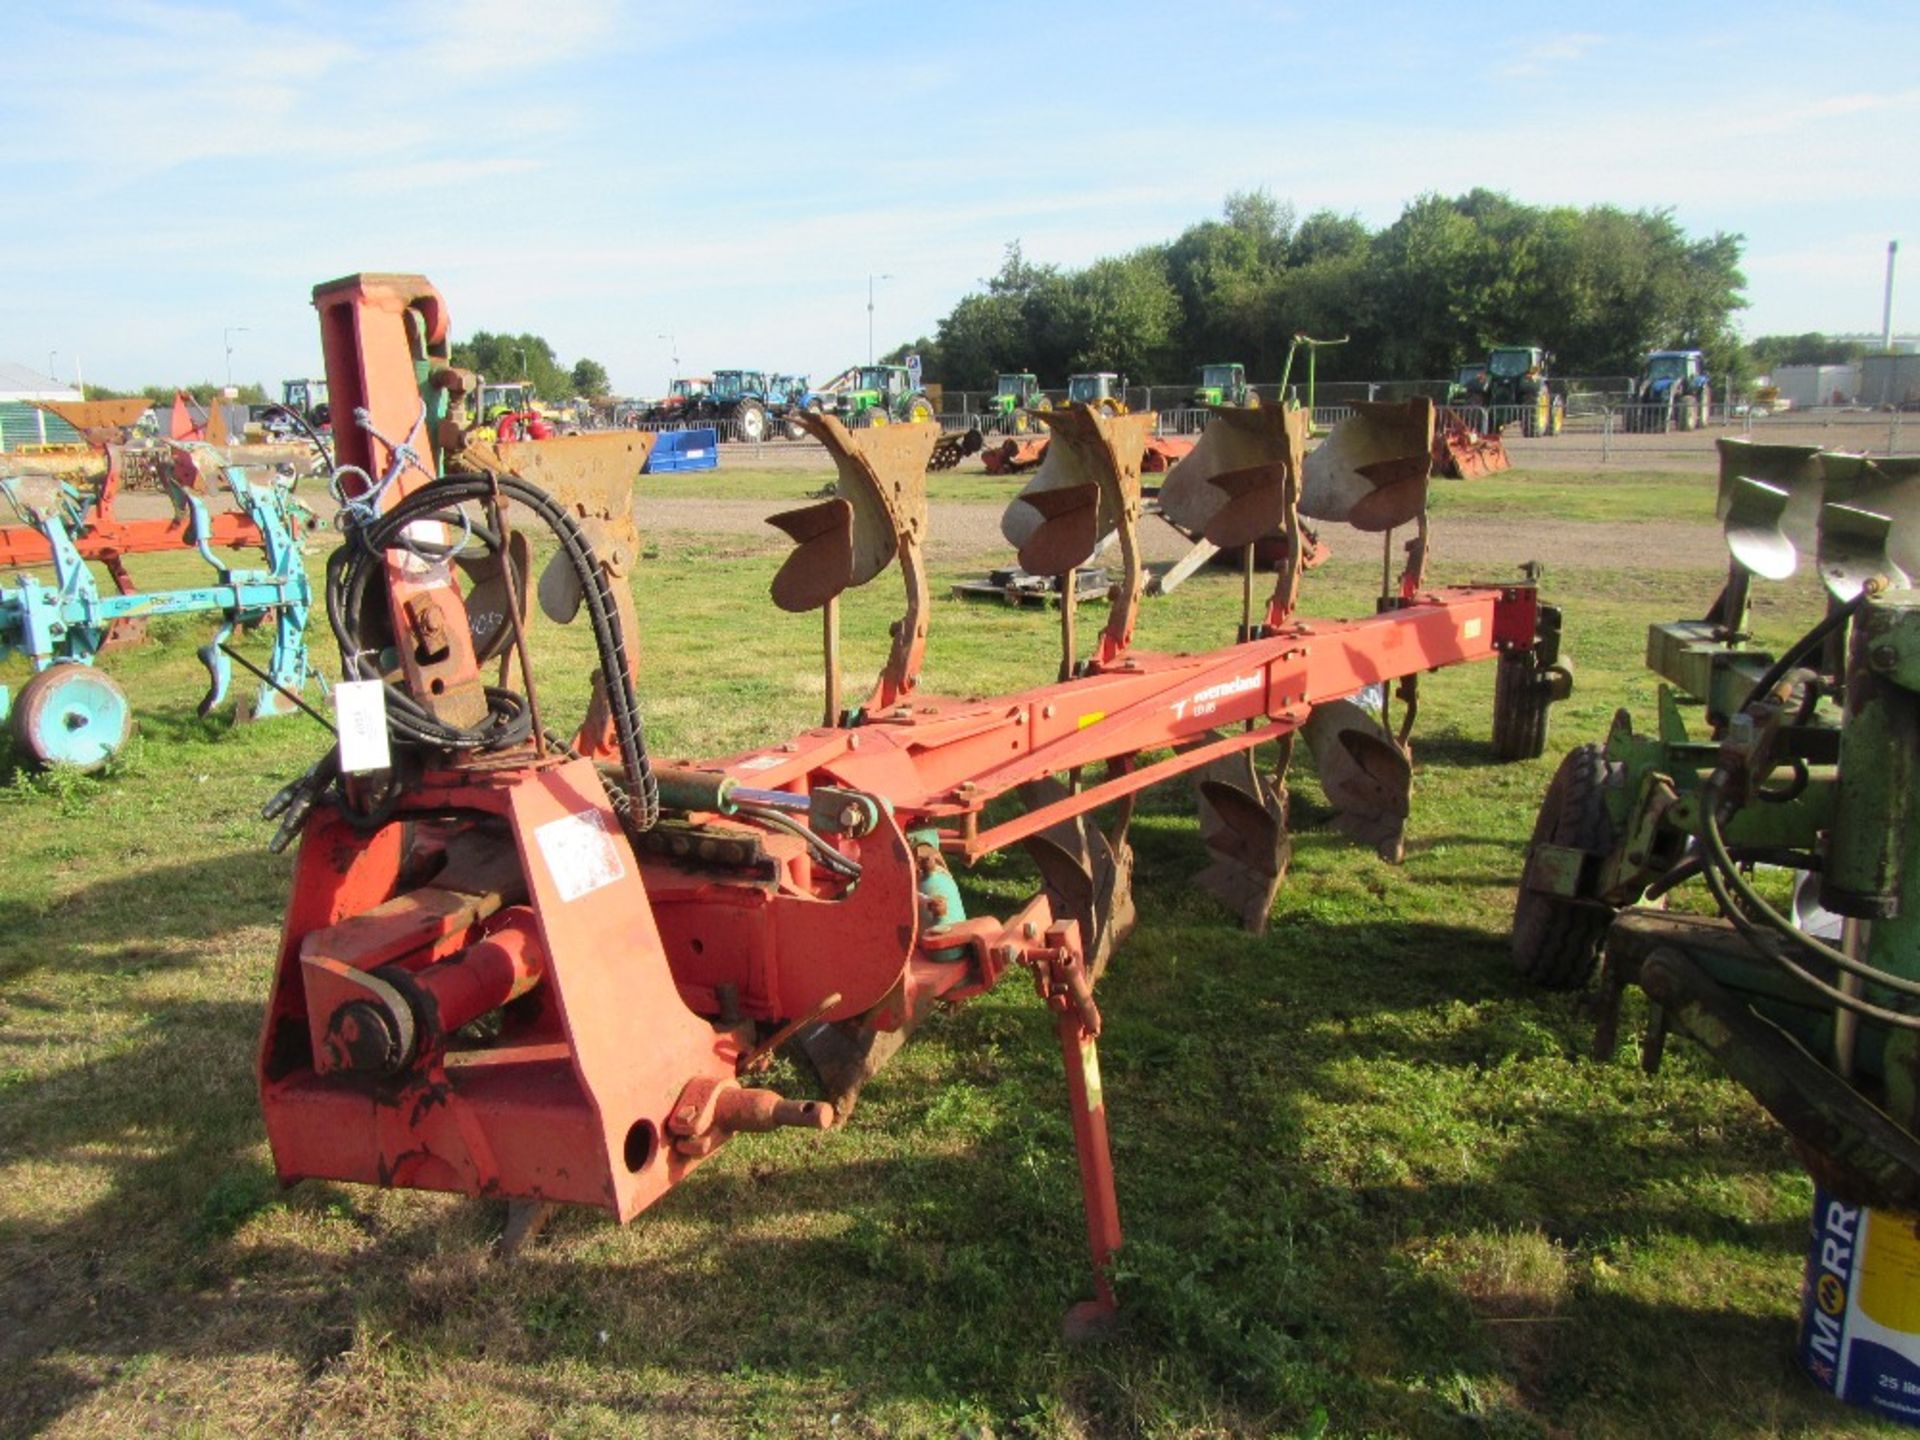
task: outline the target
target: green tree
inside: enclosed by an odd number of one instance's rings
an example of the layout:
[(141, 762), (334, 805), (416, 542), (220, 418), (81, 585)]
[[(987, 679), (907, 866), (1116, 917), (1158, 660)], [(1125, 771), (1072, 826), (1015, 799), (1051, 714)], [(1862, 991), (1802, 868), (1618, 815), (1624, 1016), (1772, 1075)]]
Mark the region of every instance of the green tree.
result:
[(576, 361), (571, 370), (570, 378), (574, 393), (587, 398), (597, 398), (605, 396), (611, 392), (610, 380), (606, 370), (599, 362), (585, 358)]
[(530, 334), (496, 334), (482, 330), (452, 346), (452, 363), (459, 368), (470, 370), (493, 382), (528, 380), (541, 400), (556, 401), (569, 398), (574, 392), (571, 374), (560, 366), (550, 344), (544, 338)]

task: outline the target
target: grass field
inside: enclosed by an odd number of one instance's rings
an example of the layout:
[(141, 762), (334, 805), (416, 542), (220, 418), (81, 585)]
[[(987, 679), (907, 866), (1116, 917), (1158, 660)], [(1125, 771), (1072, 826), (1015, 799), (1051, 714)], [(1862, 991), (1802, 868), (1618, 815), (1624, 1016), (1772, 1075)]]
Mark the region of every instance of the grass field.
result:
[[(1440, 491), (1440, 525), (1644, 520), (1644, 547), (1547, 578), (1581, 668), (1544, 760), (1499, 767), (1489, 757), (1490, 670), (1448, 670), (1425, 681), (1407, 862), (1393, 868), (1333, 837), (1310, 772), (1295, 770), (1295, 865), (1265, 939), (1249, 940), (1188, 884), (1202, 857), (1184, 789), (1155, 796), (1135, 825), (1141, 924), (1102, 984), (1103, 1062), (1124, 1221), (1122, 1338), (1098, 1348), (1068, 1347), (1058, 1322), (1085, 1284), (1076, 1174), (1052, 1032), (1029, 987), (1016, 983), (933, 1023), (874, 1084), (845, 1132), (747, 1138), (630, 1227), (570, 1213), (520, 1262), (493, 1259), (500, 1204), (318, 1184), (277, 1190), (255, 1104), (250, 1062), (292, 866), (265, 853), (259, 802), (313, 759), (325, 737), (304, 719), (245, 728), (196, 716), (199, 628), (181, 621), (106, 663), (133, 694), (142, 731), (122, 763), (100, 778), (5, 776), (0, 798), (0, 1434), (379, 1435), (1472, 1436), (1887, 1435), (1813, 1391), (1790, 1360), (1810, 1189), (1779, 1131), (1694, 1049), (1674, 1045), (1660, 1075), (1583, 1058), (1590, 1026), (1575, 999), (1529, 993), (1508, 973), (1503, 935), (1532, 810), (1560, 751), (1601, 733), (1617, 704), (1648, 715), (1654, 688), (1639, 663), (1646, 622), (1702, 609), (1717, 577), (1660, 568), (1660, 525), (1711, 518), (1701, 477), (1557, 473)], [(736, 536), (651, 551), (635, 572), (650, 742), (661, 757), (726, 751), (811, 723), (817, 704), (816, 619), (779, 615), (764, 598), (779, 548)], [(926, 686), (976, 693), (1050, 675), (1054, 634), (1045, 616), (936, 600)], [(1143, 613), (1141, 645), (1181, 649), (1226, 639), (1237, 611), (1234, 581), (1209, 575)], [(897, 591), (887, 577), (846, 601), (849, 680), (877, 666)], [(582, 703), (585, 635), (544, 629), (538, 643), (549, 715)], [(1340, 555), (1306, 587), (1313, 614), (1365, 612), (1378, 558)], [(1034, 884), (1023, 860), (1007, 857), (964, 878), (970, 904), (1006, 907)], [(701, 476), (714, 494), (791, 497), (816, 476)], [(1815, 613), (1812, 590), (1792, 587), (1760, 613), (1771, 639), (1784, 639)], [(937, 480), (936, 496), (988, 503), (1007, 485)]]

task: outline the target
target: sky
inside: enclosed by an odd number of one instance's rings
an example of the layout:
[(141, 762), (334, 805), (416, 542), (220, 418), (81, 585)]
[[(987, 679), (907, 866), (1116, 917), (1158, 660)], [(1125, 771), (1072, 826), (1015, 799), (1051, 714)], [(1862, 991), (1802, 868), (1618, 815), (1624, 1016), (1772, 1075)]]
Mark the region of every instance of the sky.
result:
[(11, 7), (0, 111), (8, 184), (0, 246), (0, 359), (119, 387), (204, 380), (277, 381), (320, 371), (312, 285), (357, 270), (426, 273), (446, 296), (456, 336), (480, 329), (544, 334), (564, 361), (599, 359), (621, 393), (657, 394), (671, 374), (735, 367), (832, 374), (867, 357), (869, 275), (879, 350), (926, 332), (1019, 241), (1028, 260), (1071, 266), (1177, 235), (1237, 190), (1263, 188), (1304, 215), (1325, 207), (1382, 227), (1416, 194), (1493, 187), (1528, 203), (1668, 208), (1689, 233), (1746, 236), (1747, 334), (1878, 331), (1887, 240), (1903, 240), (1895, 329), (1920, 329), (1920, 7), (1909, 0), (1720, 4), (1535, 7), (1526, 26), (1475, 7), (1211, 0), (1206, 5), (859, 4), (630, 5), (611, 0), (219, 3), (75, 3)]

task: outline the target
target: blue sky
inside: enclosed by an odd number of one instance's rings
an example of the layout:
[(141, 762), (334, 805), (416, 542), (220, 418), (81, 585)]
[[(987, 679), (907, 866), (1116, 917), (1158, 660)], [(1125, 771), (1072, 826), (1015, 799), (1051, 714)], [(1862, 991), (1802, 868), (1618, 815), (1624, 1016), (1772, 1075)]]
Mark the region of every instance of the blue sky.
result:
[(11, 65), (0, 98), (11, 190), (0, 241), (0, 357), (117, 385), (221, 377), (230, 326), (235, 379), (272, 381), (318, 368), (311, 285), (357, 269), (424, 271), (446, 294), (456, 328), (542, 332), (565, 358), (597, 357), (622, 391), (656, 392), (671, 370), (671, 334), (687, 372), (734, 364), (830, 373), (867, 354), (867, 274), (892, 274), (876, 291), (880, 345), (925, 331), (1019, 239), (1030, 259), (1071, 265), (1175, 234), (1235, 190), (1262, 186), (1305, 213), (1324, 206), (1384, 225), (1418, 192), (1490, 185), (1529, 202), (1671, 207), (1688, 230), (1747, 235), (1748, 332), (1877, 329), (1886, 240), (1906, 246), (1895, 326), (1920, 330), (1920, 4), (1588, 5), (1564, 21), (1536, 6), (1527, 28), (1484, 7), (1214, 0), (1206, 5), (622, 4), (599, 0), (184, 5), (140, 2), (15, 6), (5, 23)]

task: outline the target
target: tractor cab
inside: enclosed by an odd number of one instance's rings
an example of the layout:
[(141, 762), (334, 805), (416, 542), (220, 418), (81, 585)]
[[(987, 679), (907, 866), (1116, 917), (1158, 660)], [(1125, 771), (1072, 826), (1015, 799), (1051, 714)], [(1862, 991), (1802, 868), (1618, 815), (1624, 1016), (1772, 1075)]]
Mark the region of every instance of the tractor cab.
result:
[(1677, 382), (1684, 385), (1699, 381), (1704, 372), (1704, 354), (1697, 350), (1683, 351), (1653, 351), (1648, 358), (1647, 379), (1653, 386), (1663, 389)]
[(1032, 408), (1040, 393), (1036, 374), (1023, 372), (997, 375), (995, 397), (1002, 404), (998, 407), (1004, 409), (1018, 406)]
[(1239, 406), (1256, 405), (1259, 401), (1246, 380), (1245, 366), (1235, 363), (1215, 363), (1201, 366), (1198, 371), (1198, 379), (1192, 397), (1194, 405), (1220, 406), (1224, 405)]
[(1531, 376), (1545, 368), (1545, 352), (1537, 347), (1496, 347), (1491, 351), (1485, 368), (1494, 379), (1510, 381)]
[(766, 381), (763, 373), (740, 370), (720, 370), (715, 372), (711, 388), (707, 398), (715, 402), (724, 404), (746, 398), (759, 398), (766, 393)]
[(895, 419), (918, 423), (935, 419), (932, 404), (924, 392), (914, 387), (909, 369), (903, 365), (871, 365), (858, 367), (854, 388), (842, 396), (842, 413), (858, 426), (884, 425)]
[(1111, 414), (1126, 413), (1125, 398), (1126, 378), (1113, 372), (1094, 372), (1069, 376), (1067, 395), (1069, 402), (1084, 404)]
[(528, 382), (483, 382), (479, 386), (477, 398), (477, 414), (482, 421), (493, 421), (506, 414), (521, 414), (533, 408), (533, 386)]
[(1457, 367), (1454, 378), (1448, 383), (1446, 401), (1449, 405), (1483, 403), (1488, 389), (1488, 367), (1485, 361), (1473, 361)]
[(870, 392), (883, 402), (892, 402), (908, 392), (911, 387), (909, 373), (905, 366), (877, 365), (860, 368), (855, 389), (859, 392)]
[[(302, 378), (283, 381), (281, 407), (317, 430), (329, 427), (328, 383), (325, 379)], [(269, 415), (265, 423), (270, 433), (289, 434), (295, 426), (278, 412)]]

